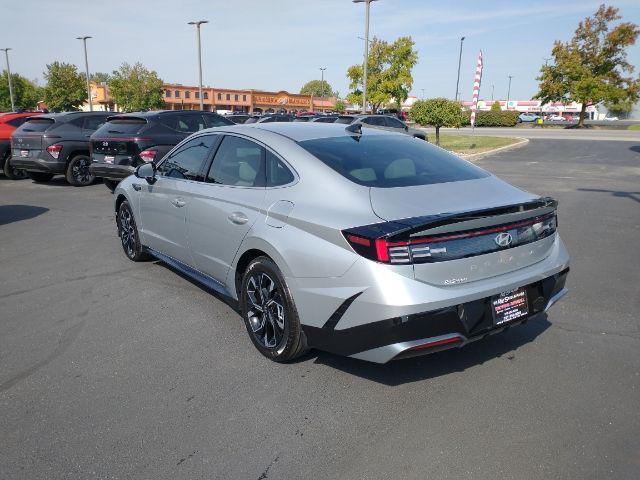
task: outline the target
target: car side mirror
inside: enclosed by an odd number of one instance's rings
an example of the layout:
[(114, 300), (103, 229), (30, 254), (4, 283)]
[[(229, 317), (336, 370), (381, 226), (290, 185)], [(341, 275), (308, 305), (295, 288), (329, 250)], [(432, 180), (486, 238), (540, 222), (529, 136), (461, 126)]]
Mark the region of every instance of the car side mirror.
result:
[(137, 167), (134, 174), (137, 178), (145, 179), (151, 186), (156, 182), (156, 165), (152, 162), (148, 162), (150, 163), (145, 163)]
[(405, 131), (408, 131), (408, 127), (406, 124), (404, 127)]

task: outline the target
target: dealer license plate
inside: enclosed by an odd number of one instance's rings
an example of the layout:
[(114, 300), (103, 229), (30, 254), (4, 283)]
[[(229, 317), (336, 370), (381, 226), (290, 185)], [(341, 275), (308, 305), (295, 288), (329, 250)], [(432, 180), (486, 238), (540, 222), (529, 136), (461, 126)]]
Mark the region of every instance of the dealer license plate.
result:
[(521, 287), (511, 291), (505, 292), (493, 297), (491, 300), (493, 317), (495, 325), (500, 325), (528, 315), (529, 311), (528, 304), (527, 292), (525, 287)]

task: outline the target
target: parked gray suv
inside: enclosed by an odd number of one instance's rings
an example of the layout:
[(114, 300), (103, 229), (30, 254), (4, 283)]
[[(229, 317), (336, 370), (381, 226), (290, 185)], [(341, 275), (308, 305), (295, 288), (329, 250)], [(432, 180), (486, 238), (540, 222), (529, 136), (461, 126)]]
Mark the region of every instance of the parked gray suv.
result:
[(521, 190), (438, 147), (403, 134), (338, 124), (273, 122), (212, 128), (193, 134), (156, 163), (145, 163), (115, 189), (115, 208), (118, 231), (125, 254), (135, 262), (154, 256), (237, 303), (252, 343), (264, 356), (277, 361), (291, 360), (311, 347), (378, 363), (467, 344), (542, 314), (566, 292), (565, 285), (570, 258), (557, 232), (555, 200)]
[(360, 123), (366, 127), (392, 131), (402, 133), (404, 133), (423, 140), (428, 140), (427, 134), (423, 131), (418, 129), (408, 127), (406, 124), (394, 116), (386, 115), (341, 115), (336, 119), (334, 123), (343, 124), (351, 124)]

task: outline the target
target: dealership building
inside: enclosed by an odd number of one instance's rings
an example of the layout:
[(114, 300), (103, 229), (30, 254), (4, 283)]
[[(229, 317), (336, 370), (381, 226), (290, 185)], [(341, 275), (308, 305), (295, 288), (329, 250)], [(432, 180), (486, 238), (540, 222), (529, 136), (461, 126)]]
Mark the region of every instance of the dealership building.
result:
[[(546, 115), (577, 115), (580, 113), (582, 104), (574, 102), (564, 104), (560, 102), (552, 102), (544, 104), (539, 100), (511, 100), (507, 101), (495, 100), (479, 100), (477, 107), (479, 111), (489, 111), (495, 102), (499, 102), (502, 110), (516, 111), (522, 113), (532, 113)], [(588, 105), (586, 109), (586, 118), (591, 119), (599, 119), (599, 112), (595, 105)], [(470, 109), (473, 103), (472, 101), (462, 101), (465, 107)], [(600, 112), (603, 117), (604, 113)]]
[[(267, 112), (284, 111), (288, 112), (307, 111), (332, 111), (335, 107), (336, 99), (315, 97), (311, 95), (297, 94), (284, 91), (275, 92), (247, 89), (227, 89), (212, 87), (203, 87), (203, 107), (205, 111), (242, 112)], [(167, 109), (200, 109), (199, 90), (197, 86), (187, 86), (179, 84), (164, 84), (163, 89), (163, 97)]]

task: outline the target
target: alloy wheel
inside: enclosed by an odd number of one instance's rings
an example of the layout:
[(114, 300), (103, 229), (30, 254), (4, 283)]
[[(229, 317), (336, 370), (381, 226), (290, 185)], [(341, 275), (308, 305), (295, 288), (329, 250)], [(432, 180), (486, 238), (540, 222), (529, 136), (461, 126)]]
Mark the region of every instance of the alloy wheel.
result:
[(284, 335), (285, 327), (285, 311), (283, 298), (279, 287), (270, 276), (263, 272), (257, 272), (250, 277), (247, 283), (247, 296), (248, 302), (247, 314), (250, 327), (255, 338), (264, 348), (274, 349), (279, 345)]
[(72, 174), (74, 179), (80, 184), (86, 184), (91, 182), (92, 176), (89, 170), (89, 163), (88, 159), (83, 158), (74, 163), (72, 170)]
[(123, 247), (128, 256), (132, 258), (135, 256), (136, 240), (136, 232), (132, 216), (130, 210), (127, 208), (121, 208), (119, 215), (120, 236)]

